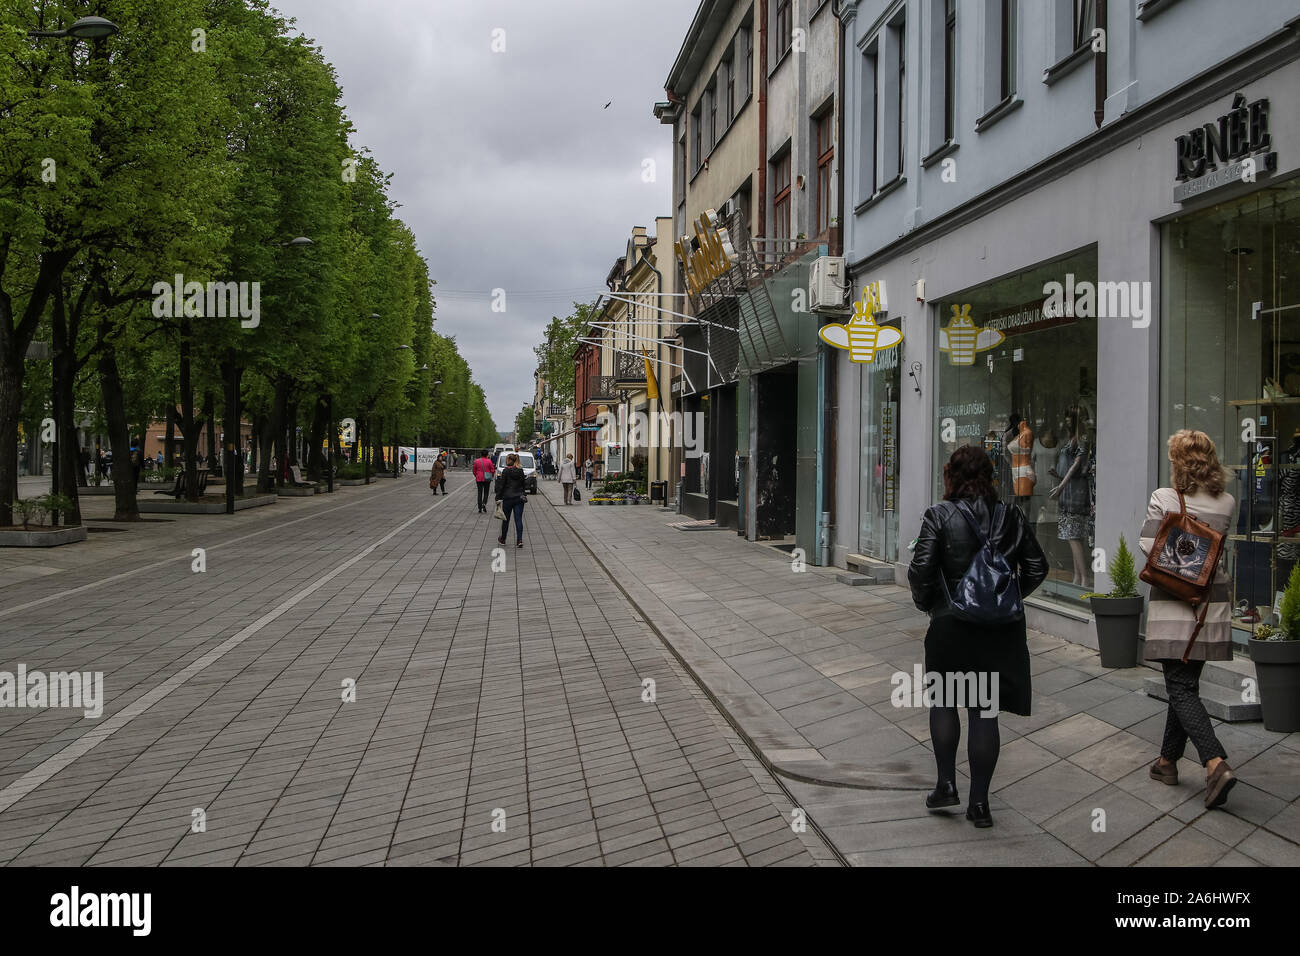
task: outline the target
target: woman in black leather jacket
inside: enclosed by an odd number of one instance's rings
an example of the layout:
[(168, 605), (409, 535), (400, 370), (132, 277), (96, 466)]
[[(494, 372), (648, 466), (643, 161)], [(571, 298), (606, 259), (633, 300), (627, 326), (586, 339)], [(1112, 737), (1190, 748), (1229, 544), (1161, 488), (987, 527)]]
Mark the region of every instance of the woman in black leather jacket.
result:
[(512, 513), (515, 523), (518, 549), (523, 547), (523, 527), (522, 520), (524, 507), (526, 500), (526, 476), (519, 464), (520, 459), (516, 453), (507, 454), (505, 467), (501, 469), (496, 478), (494, 491), (496, 500), (500, 502), (505, 516), (498, 542), (504, 545), (509, 528)]
[(998, 503), (993, 484), (993, 464), (981, 447), (965, 446), (957, 449), (944, 469), (945, 499), (926, 511), (907, 576), (916, 608), (928, 612), (931, 619), (925, 640), (925, 671), (942, 679), (939, 698), (930, 705), (930, 731), (938, 772), (937, 788), (926, 797), (930, 810), (959, 805), (955, 765), (961, 730), (957, 702), (941, 692), (946, 688), (970, 687), (972, 678), (976, 687), (992, 693), (992, 706), (986, 710), (967, 700), (971, 787), (967, 818), (980, 828), (993, 825), (988, 805), (989, 786), (1001, 745), (997, 714), (1001, 710), (1027, 716), (1030, 712), (1031, 686), (1025, 622), (987, 624), (955, 618), (948, 597), (982, 548), (983, 541), (959, 507), (966, 510), (1017, 575), (1021, 597), (1029, 595), (1047, 577), (1047, 562), (1030, 526), (1017, 506)]

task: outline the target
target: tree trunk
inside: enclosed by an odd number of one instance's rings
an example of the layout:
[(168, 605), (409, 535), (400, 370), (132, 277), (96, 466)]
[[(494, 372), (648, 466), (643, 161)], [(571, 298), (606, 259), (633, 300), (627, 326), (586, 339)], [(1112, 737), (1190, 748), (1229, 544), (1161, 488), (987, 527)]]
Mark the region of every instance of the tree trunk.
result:
[(283, 487), (283, 481), (289, 449), (285, 440), (289, 385), (288, 379), (278, 378), (275, 382), (274, 394), (269, 431), (276, 453), (276, 471), (272, 481), (276, 487)]
[(325, 396), (319, 396), (314, 404), (311, 424), (308, 430), (306, 464), (308, 475), (312, 480), (323, 480), (326, 475), (326, 467), (321, 446), (325, 439), (326, 428), (327, 402)]
[(374, 452), (372, 453), (373, 463), (372, 468), (379, 472), (383, 472), (387, 470), (385, 463), (385, 455), (383, 445), (384, 421), (381, 416), (376, 423), (376, 433), (372, 439)]
[(3, 354), (0, 358), (0, 526), (13, 525), (12, 503), (18, 499), (18, 435), (21, 412), (22, 384), (24, 372), (23, 356)]
[(106, 343), (101, 352), (98, 364), (109, 440), (113, 456), (111, 475), (114, 486), (115, 510), (115, 520), (138, 521), (140, 517), (130, 457), (130, 434), (126, 416), (120, 375), (113, 347)]
[(261, 426), (257, 433), (257, 439), (260, 449), (260, 461), (257, 488), (258, 492), (263, 494), (272, 493), (275, 489), (275, 477), (271, 470), (271, 461), (273, 456), (275, 431), (272, 424), (272, 416), (268, 415), (258, 416)]
[[(173, 453), (176, 423), (176, 415), (174, 403), (169, 400), (165, 416), (165, 433), (163, 455), (164, 467), (171, 468), (175, 466)], [(145, 452), (143, 446), (141, 452), (142, 459)]]
[(54, 491), (69, 498), (73, 507), (62, 515), (65, 525), (81, 525), (76, 475), (80, 469), (79, 450), (76, 440), (74, 408), (75, 404), (75, 340), (70, 342), (64, 293), (61, 283), (55, 294), (52, 319), (53, 399), (53, 415), (55, 423), (55, 453), (58, 457), (58, 484)]
[(185, 496), (187, 501), (198, 502), (199, 495), (196, 457), (200, 425), (194, 418), (194, 396), (191, 378), (192, 367), (191, 352), (191, 327), (188, 319), (183, 319), (181, 324), (179, 352), (179, 384), (181, 408), (179, 425), (183, 442), (183, 464), (185, 471)]
[(209, 471), (215, 471), (215, 464), (217, 460), (215, 399), (211, 389), (204, 392), (203, 415), (206, 427), (207, 445), (205, 452)]
[[(227, 361), (221, 366), (225, 386), (223, 432), (223, 468), (228, 486), (233, 488), (236, 495), (243, 494), (243, 458), (242, 431), (240, 426), (241, 414), (239, 406), (241, 369), (237, 366), (233, 349), (228, 352)], [(229, 448), (234, 450), (226, 454)]]

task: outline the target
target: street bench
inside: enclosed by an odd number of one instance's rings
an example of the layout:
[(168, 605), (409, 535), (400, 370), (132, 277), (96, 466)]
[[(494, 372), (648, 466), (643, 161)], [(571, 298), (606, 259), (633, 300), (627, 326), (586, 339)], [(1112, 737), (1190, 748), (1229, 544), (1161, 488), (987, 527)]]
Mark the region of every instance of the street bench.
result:
[(291, 484), (297, 487), (313, 487), (315, 483), (305, 480), (302, 476), (299, 466), (294, 465), (290, 467)]
[[(165, 494), (178, 499), (186, 493), (186, 472), (183, 468), (177, 470), (172, 488), (155, 490), (154, 494)], [(196, 480), (198, 484), (198, 496), (202, 496), (206, 490), (209, 474), (208, 469), (199, 469), (196, 473)]]

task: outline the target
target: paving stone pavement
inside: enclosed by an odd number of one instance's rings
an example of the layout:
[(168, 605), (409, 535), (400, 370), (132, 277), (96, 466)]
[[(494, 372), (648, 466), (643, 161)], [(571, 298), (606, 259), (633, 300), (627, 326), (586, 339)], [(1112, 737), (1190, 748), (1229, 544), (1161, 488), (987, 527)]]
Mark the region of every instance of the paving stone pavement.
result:
[[(1034, 689), (1033, 716), (1000, 715), (1002, 750), (993, 782), (994, 829), (974, 830), (961, 814), (927, 814), (922, 801), (935, 775), (926, 709), (892, 706), (893, 676), (922, 664), (926, 616), (915, 610), (905, 587), (851, 587), (835, 582), (836, 569), (794, 570), (791, 554), (718, 530), (679, 530), (680, 516), (657, 506), (590, 507), (584, 502), (557, 510), (779, 775), (820, 830), (853, 865), (897, 864), (1294, 865), (1300, 862), (1300, 734), (1269, 733), (1260, 723), (1214, 724), (1240, 780), (1224, 810), (1204, 810), (1204, 770), (1191, 758), (1180, 762), (1181, 785), (1171, 788), (1147, 778), (1147, 766), (1158, 755), (1167, 705), (1141, 693), (1149, 669), (1105, 670), (1094, 650), (1031, 630), (1029, 637)], [(959, 751), (958, 780), (963, 796), (968, 788), (965, 753)], [(554, 483), (542, 483), (546, 494), (559, 503), (561, 495)]]
[[(101, 671), (106, 703), (97, 721), (69, 709), (0, 708), (0, 863), (19, 865), (838, 865), (840, 859), (812, 828), (795, 833), (789, 790), (770, 773), (544, 498), (528, 505), (525, 548), (494, 552), (499, 525), (475, 513), (471, 480), (453, 471), (449, 497), (432, 497), (419, 475), (224, 516), (184, 517), (93, 534), (84, 545), (38, 556), (0, 552), (0, 669)], [(88, 524), (103, 526), (112, 502), (87, 503)], [(206, 571), (194, 571), (193, 548), (205, 548)], [(642, 700), (646, 680), (654, 680), (654, 702)]]

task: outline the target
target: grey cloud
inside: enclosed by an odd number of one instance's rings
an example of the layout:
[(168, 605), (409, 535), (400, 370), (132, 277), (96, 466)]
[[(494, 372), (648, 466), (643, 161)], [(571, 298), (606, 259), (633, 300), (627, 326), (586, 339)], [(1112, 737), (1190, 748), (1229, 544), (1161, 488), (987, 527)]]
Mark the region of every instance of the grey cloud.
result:
[[(438, 285), (437, 329), (455, 338), (486, 392), (491, 412), (500, 427), (510, 427), (520, 406), (532, 398), (533, 348), (551, 315), (566, 313), (572, 300), (593, 301), (634, 225), (653, 227), (655, 217), (671, 213), (671, 135), (650, 113), (696, 9), (697, 0), (547, 0), (541, 3), (512, 0), (277, 0), (276, 8), (319, 44), (337, 71), (357, 144), (368, 146), (384, 169), (393, 173), (392, 194), (402, 218), (412, 227)], [(491, 313), (487, 292), (498, 287), (507, 289), (507, 313)], [(505, 29), (506, 54), (491, 52), (492, 29)], [(656, 160), (657, 183), (641, 182), (644, 158)], [(523, 291), (579, 288), (583, 291), (549, 296), (510, 294)]]

